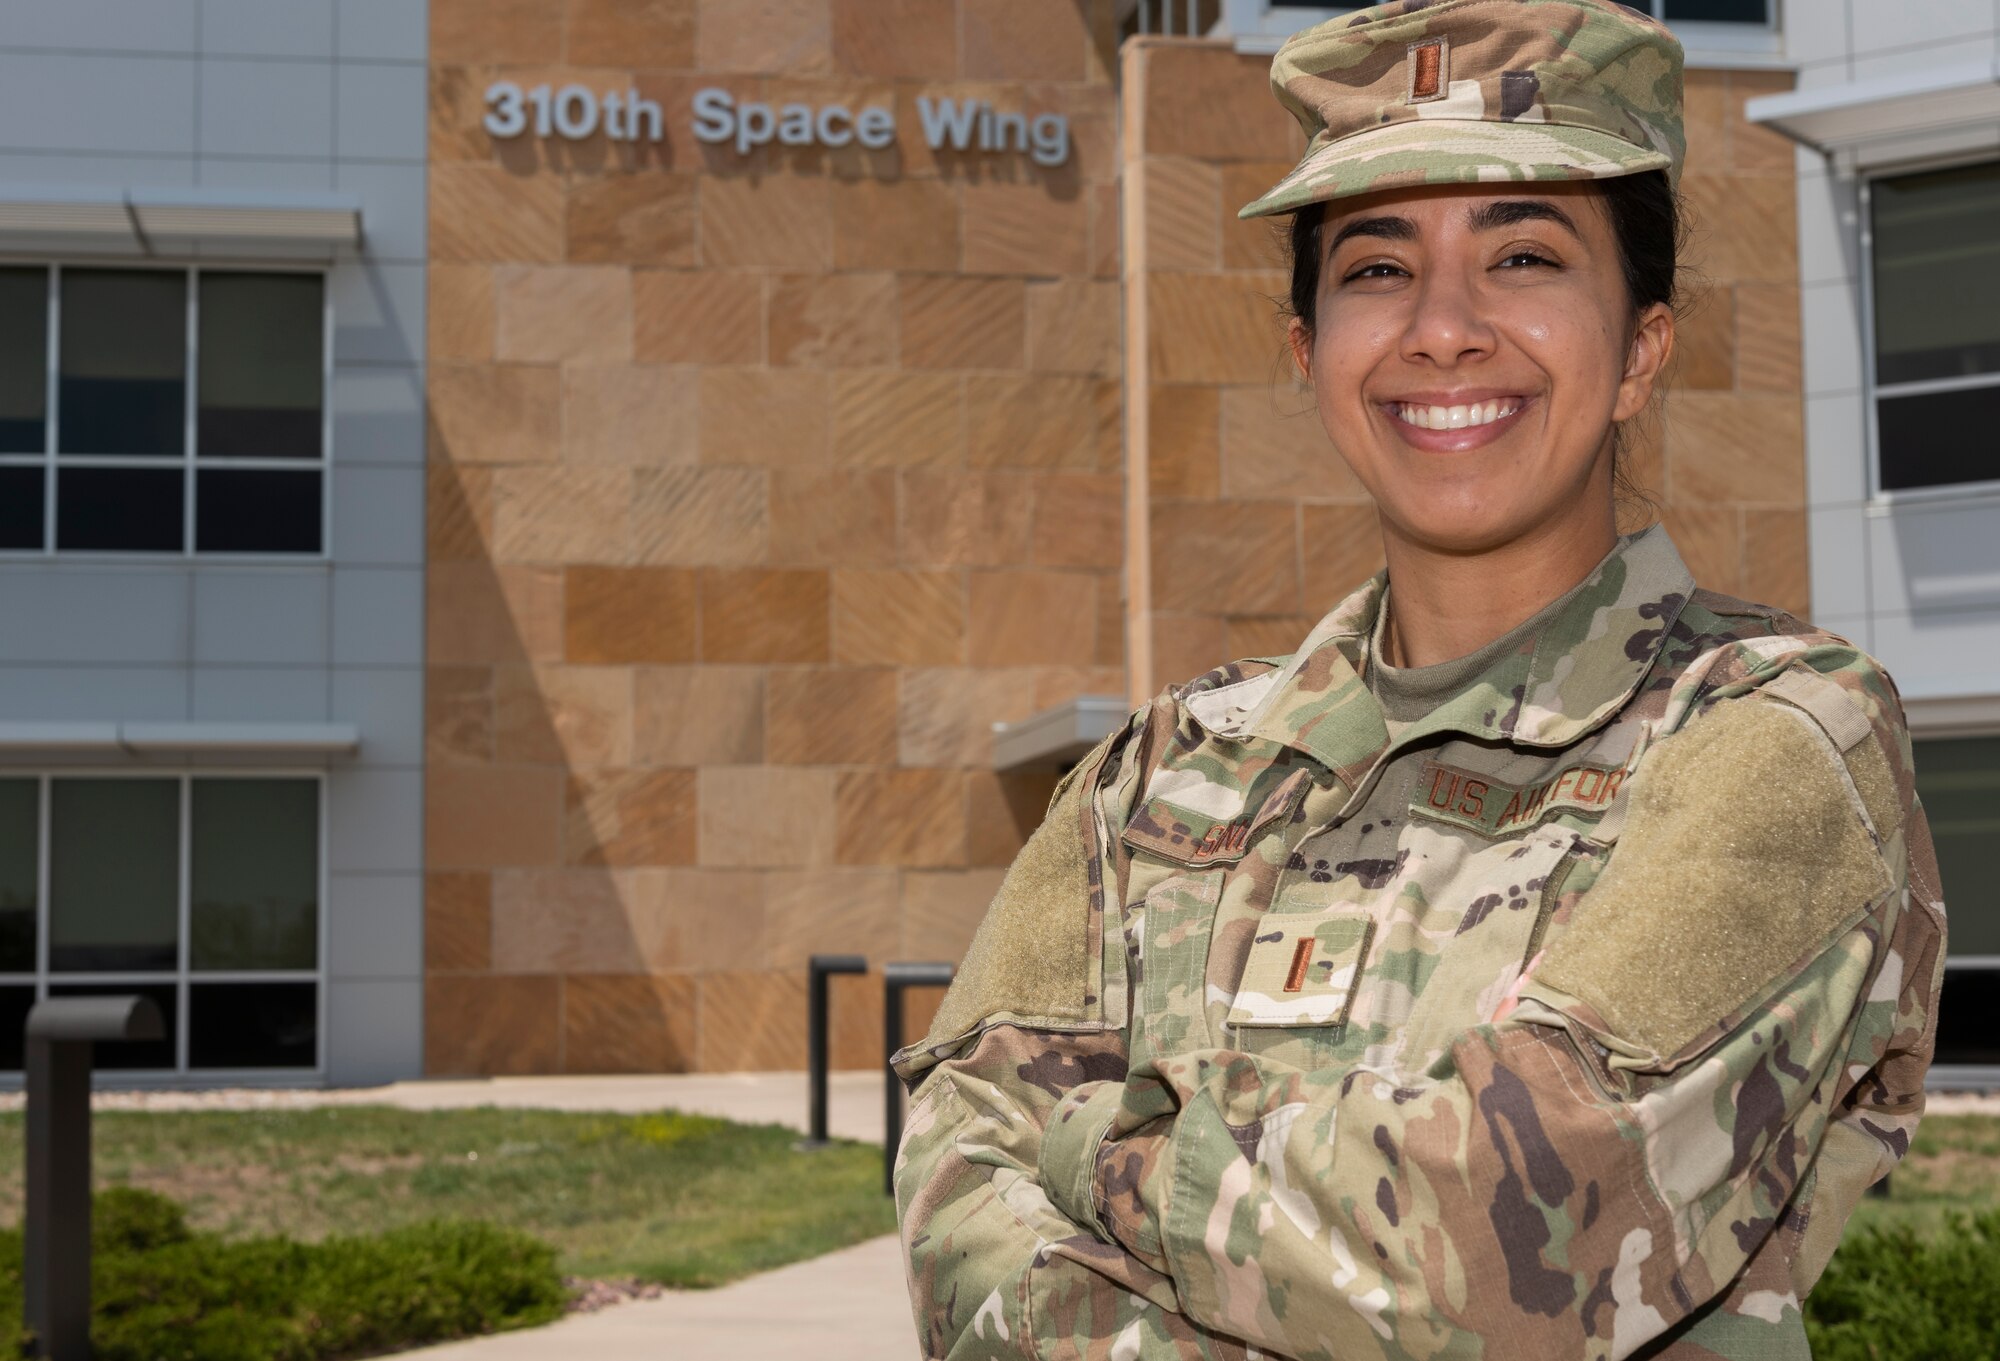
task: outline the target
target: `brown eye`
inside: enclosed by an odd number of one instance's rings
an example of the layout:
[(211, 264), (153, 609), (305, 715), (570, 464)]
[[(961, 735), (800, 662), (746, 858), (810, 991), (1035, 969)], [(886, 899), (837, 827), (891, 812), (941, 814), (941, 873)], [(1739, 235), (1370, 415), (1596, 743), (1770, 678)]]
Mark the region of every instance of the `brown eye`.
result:
[(1553, 268), (1560, 268), (1555, 262), (1532, 251), (1521, 250), (1513, 252), (1498, 263), (1501, 268), (1532, 266), (1543, 266)]

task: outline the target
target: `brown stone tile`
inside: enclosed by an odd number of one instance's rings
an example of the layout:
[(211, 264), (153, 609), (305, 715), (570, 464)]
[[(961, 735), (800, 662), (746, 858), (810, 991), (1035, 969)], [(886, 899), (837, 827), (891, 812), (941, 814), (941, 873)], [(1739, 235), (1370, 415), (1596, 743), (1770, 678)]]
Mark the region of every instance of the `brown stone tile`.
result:
[(1755, 601), (1776, 606), (1804, 618), (1811, 612), (1808, 534), (1804, 509), (1777, 510), (1747, 510), (1744, 515), (1742, 594)]
[(1371, 501), (1302, 507), (1302, 551), (1305, 590), (1304, 613), (1316, 619), (1370, 578), (1383, 564), (1382, 540), (1375, 509)]
[(967, 861), (976, 866), (1004, 866), (1010, 863), (1029, 835), (1041, 824), (1059, 778), (1055, 771), (996, 772), (976, 769), (967, 774), (968, 800)]
[(634, 477), (633, 557), (642, 563), (666, 565), (746, 565), (763, 562), (768, 554), (770, 517), (768, 475), (763, 469), (726, 467), (671, 467), (639, 469)]
[(426, 970), (438, 971), (487, 970), (491, 964), (491, 876), (486, 871), (432, 871), (424, 876), (424, 933)]
[(969, 622), (970, 660), (975, 667), (1046, 664), (1061, 665), (1089, 665), (1095, 657), (1095, 596), (1088, 579), (1070, 573), (1014, 570), (972, 573), (969, 585)]
[(833, 659), (841, 663), (915, 666), (956, 664), (963, 659), (965, 625), (963, 576), (957, 572), (937, 572), (842, 569), (832, 574)]
[(427, 271), (428, 356), (433, 362), (446, 361), (486, 362), (494, 359), (495, 319), (492, 272), (490, 266), (435, 263)]
[(1014, 474), (953, 473), (913, 470), (903, 473), (899, 538), (904, 562), (935, 566), (1001, 566), (1026, 562), (1029, 554), (1033, 488), (1031, 480)]
[(1208, 499), (1220, 495), (1220, 390), (1211, 386), (1155, 386), (1151, 390), (1149, 404), (1149, 429), (1148, 490), (1151, 497), (1163, 499)]
[(696, 65), (704, 71), (739, 71), (772, 74), (823, 75), (832, 72), (830, 0), (698, 0)]
[(1244, 220), (1237, 217), (1237, 210), (1260, 197), (1293, 169), (1293, 162), (1262, 161), (1222, 165), (1220, 206), (1222, 266), (1227, 269), (1274, 270), (1289, 272), (1289, 217)]
[(495, 297), (498, 322), (497, 355), (504, 361), (539, 362), (628, 360), (631, 356), (631, 288), (629, 271), (610, 266), (504, 267), (495, 270)]
[(896, 559), (896, 490), (894, 473), (887, 470), (776, 469), (772, 471), (770, 560), (775, 563), (809, 565), (888, 566)]
[(962, 378), (958, 375), (873, 370), (836, 373), (832, 379), (832, 457), (839, 464), (870, 466), (960, 465), (964, 461), (966, 442)]
[[(1094, 660), (1098, 666), (1122, 671), (1125, 663), (1129, 618), (1125, 598), (1125, 584), (1122, 574), (1107, 572), (1099, 576), (1097, 586), (1097, 638)], [(1124, 693), (1128, 687), (1121, 684), (1112, 686), (1112, 692)]]
[(1093, 184), (1086, 188), (1085, 195), (1090, 207), (1091, 275), (1098, 280), (1117, 280), (1121, 274), (1123, 258), (1123, 244), (1121, 227), (1122, 207), (1119, 185), (1115, 183)]
[(968, 273), (1035, 276), (1080, 275), (1088, 269), (1088, 205), (1081, 196), (1053, 194), (1046, 185), (1031, 181), (1017, 183), (997, 180), (970, 183), (964, 188), (963, 267)]
[(899, 292), (901, 359), (904, 366), (920, 369), (1019, 369), (1025, 362), (1025, 284), (1017, 279), (984, 279), (947, 276), (910, 276), (902, 278)]
[[(961, 191), (957, 184), (923, 179), (861, 180), (833, 184), (830, 190), (834, 265), (841, 269), (953, 272), (960, 266)], [(931, 0), (908, 0), (945, 15), (950, 13), (931, 4)], [(873, 9), (878, 0), (858, 0), (859, 4)]]
[(1677, 322), (1674, 356), (1668, 374), (1671, 385), (1680, 389), (1732, 389), (1736, 383), (1736, 294), (1727, 284), (1709, 288)]
[(510, 665), (493, 668), (493, 681), (497, 760), (507, 763), (561, 764), (573, 768), (626, 764), (631, 758), (632, 700), (631, 672), (623, 667)]
[(829, 275), (785, 275), (772, 281), (767, 328), (771, 363), (815, 367), (886, 367), (896, 363), (896, 282), (893, 274), (842, 273)]
[(994, 748), (992, 723), (1019, 721), (1038, 709), (1029, 673), (1019, 669), (920, 668), (903, 673), (900, 694), (898, 760), (905, 766), (948, 767), (991, 769)]
[(565, 366), (562, 375), (562, 447), (564, 460), (573, 463), (624, 464), (683, 464), (695, 461), (697, 398), (694, 371), (683, 367), (615, 364)]
[(549, 972), (636, 972), (650, 969), (647, 946), (658, 942), (643, 940), (627, 904), (644, 893), (643, 883), (637, 876), (593, 868), (543, 868), (502, 870), (493, 877), (493, 953), (495, 970), (504, 973)]
[(1080, 667), (1043, 666), (1026, 669), (1018, 673), (1029, 679), (1033, 711), (1037, 712), (1062, 705), (1081, 696), (1116, 694), (1124, 688), (1126, 681), (1121, 668), (1096, 666)]
[(702, 369), (699, 380), (700, 441), (702, 461), (709, 463), (755, 465), (820, 464), (828, 458), (828, 375), (814, 370)]
[(767, 683), (766, 760), (775, 765), (880, 765), (895, 748), (898, 722), (897, 673), (889, 668), (823, 668), (773, 670)]
[(954, 7), (928, 0), (833, 0), (831, 20), (833, 57), (836, 67), (845, 73), (946, 80), (956, 75), (956, 13)]
[(545, 1074), (558, 1070), (560, 1050), (560, 983), (553, 975), (509, 976), (469, 976), (435, 975), (425, 981), (424, 1071), (431, 1077)]
[(1229, 660), (1225, 622), (1218, 616), (1155, 613), (1151, 618), (1153, 675), (1146, 689), (1153, 692), (1164, 685), (1183, 683)]
[(535, 365), (434, 365), (428, 371), (427, 390), (430, 424), (430, 459), (461, 463), (519, 463), (555, 460), (560, 451), (560, 379), (556, 367)]
[(959, 964), (999, 887), (1005, 871), (989, 868), (907, 872), (903, 877), (900, 948), (904, 958)]
[(666, 663), (694, 661), (696, 654), (697, 598), (696, 573), (668, 567), (574, 567), (565, 570), (564, 656), (573, 663)]
[[(793, 1071), (803, 1069), (806, 1063), (806, 978), (802, 969), (782, 972), (733, 971), (700, 975), (700, 1072)], [(843, 1029), (836, 1019), (836, 1034)]]
[(1289, 656), (1319, 622), (1319, 616), (1296, 615), (1290, 616), (1236, 617), (1225, 620), (1225, 647), (1232, 659)]
[(504, 467), (495, 470), (493, 553), (496, 561), (515, 563), (621, 562), (630, 549), (632, 474), (630, 469), (559, 464)]
[(1655, 518), (1652, 503), (1664, 497), (1667, 484), (1664, 444), (1665, 428), (1662, 399), (1657, 398), (1647, 409), (1616, 427), (1614, 475), (1620, 479), (1625, 489), (1619, 496), (1620, 523), (1642, 526)]
[(678, 966), (694, 973), (741, 968), (752, 969), (764, 966), (758, 945), (764, 934), (764, 883), (766, 871), (751, 869), (674, 868), (662, 870), (661, 902), (675, 925), (681, 948)]
[(563, 596), (561, 573), (555, 569), (501, 566), (483, 562), (432, 562), (426, 576), (426, 658), (432, 664), (471, 663), (555, 659), (561, 655)]
[(763, 761), (764, 672), (757, 667), (704, 666), (640, 667), (634, 673), (634, 761), (641, 766), (691, 766), (717, 764), (755, 764)]
[(561, 795), (561, 772), (547, 767), (471, 767), (435, 766), (425, 772), (425, 857), (428, 870), (553, 864), (557, 858)]
[(1728, 75), (1725, 71), (1697, 69), (1683, 73), (1683, 127), (1687, 142), (1683, 171), (1706, 175), (1728, 175), (1732, 164), (1728, 110)]
[(1092, 36), (1075, 0), (961, 0), (959, 33), (961, 73), (968, 79), (1078, 81), (1085, 79)]
[(973, 466), (1087, 470), (1097, 467), (1101, 413), (1095, 379), (1041, 374), (968, 375), (965, 384), (969, 463)]
[(803, 971), (811, 954), (861, 952), (872, 958), (886, 958), (897, 941), (900, 875), (892, 870), (771, 871), (763, 879), (763, 927), (758, 944), (761, 961), (769, 968)]
[(1797, 262), (1795, 186), (1789, 177), (1712, 176), (1692, 174), (1683, 177), (1679, 186), (1692, 211), (1691, 246), (1685, 261), (1711, 280), (1730, 282), (1796, 283)]
[(1744, 114), (1744, 104), (1750, 99), (1765, 95), (1787, 92), (1794, 88), (1796, 77), (1792, 71), (1739, 71), (1729, 73), (1728, 110), (1732, 160), (1731, 167), (1737, 175), (1793, 177), (1796, 172), (1795, 144), (1777, 131), (1750, 121)]
[(1283, 352), (1284, 322), (1270, 298), (1283, 295), (1288, 285), (1282, 275), (1238, 274), (1155, 274), (1147, 277), (1149, 324), (1148, 360), (1154, 381), (1253, 384), (1267, 382)]
[(1253, 387), (1224, 389), (1221, 396), (1222, 491), (1228, 497), (1314, 500), (1355, 498), (1366, 493), (1326, 433), (1311, 392), (1282, 380)]
[(810, 663), (827, 661), (829, 655), (830, 595), (828, 573), (822, 570), (790, 569), (705, 569), (701, 574), (701, 660), (712, 662)]
[(573, 769), (565, 791), (564, 862), (573, 865), (650, 866), (692, 864), (696, 854), (696, 771), (685, 769)]
[(1155, 503), (1150, 514), (1153, 603), (1159, 610), (1284, 614), (1300, 612), (1299, 550), (1296, 507), (1288, 503)]
[(573, 65), (623, 67), (637, 65), (684, 68), (694, 66), (695, 0), (569, 0), (567, 58)]
[(1667, 410), (1667, 490), (1671, 504), (1739, 502), (1791, 505), (1802, 504), (1804, 491), (1802, 413), (1799, 397), (1685, 392), (1671, 397)]
[(554, 262), (563, 258), (565, 239), (564, 189), (559, 177), (549, 174), (518, 174), (498, 165), (476, 163), (432, 163), (428, 173), (430, 250), (433, 261)]
[(1212, 163), (1176, 157), (1156, 156), (1143, 159), (1139, 168), (1144, 197), (1146, 266), (1149, 271), (1213, 271), (1221, 264), (1221, 171)]
[(486, 763), (494, 759), (493, 670), (486, 666), (432, 666), (425, 670), (425, 761), (440, 763)]
[(1739, 509), (1725, 505), (1693, 505), (1676, 503), (1664, 507), (1661, 520), (1699, 586), (1732, 595), (1741, 594), (1742, 540)]
[(843, 772), (836, 779), (836, 861), (841, 864), (890, 864), (910, 866), (942, 866), (962, 863), (965, 843), (965, 798), (961, 772), (937, 770), (868, 770)]
[(437, 0), (429, 9), (429, 57), (435, 64), (472, 63), (534, 63), (546, 61), (563, 49), (564, 8), (544, 0)]
[(763, 360), (764, 283), (761, 275), (714, 270), (688, 272), (642, 269), (633, 272), (634, 356), (643, 362), (754, 365)]
[(695, 177), (648, 171), (644, 173), (610, 173), (573, 181), (566, 200), (565, 229), (568, 259), (573, 261), (686, 267), (696, 264), (697, 203)]
[(700, 248), (702, 265), (709, 268), (740, 267), (814, 271), (829, 269), (832, 259), (831, 202), (829, 183), (825, 178), (781, 174), (753, 175), (704, 175), (700, 188)]
[(1801, 389), (1801, 317), (1799, 289), (1796, 284), (1745, 284), (1737, 286), (1737, 383), (1741, 390), (1798, 393)]
[(1146, 64), (1140, 143), (1149, 156), (1173, 155), (1213, 161), (1258, 160), (1295, 164), (1304, 150), (1296, 124), (1269, 95), (1268, 61), (1261, 56), (1235, 53), (1211, 43), (1150, 43), (1140, 57)]
[(446, 461), (432, 461), (426, 468), (427, 495), (426, 518), (427, 559), (431, 562), (485, 561), (490, 557), (493, 511), (492, 468), (481, 466), (462, 466)]
[(695, 1069), (698, 1011), (697, 985), (691, 977), (647, 974), (615, 975), (577, 974), (565, 978), (563, 986), (563, 1071), (570, 1073), (683, 1073)]
[(819, 867), (833, 862), (835, 842), (835, 775), (833, 771), (770, 766), (709, 766), (699, 772), (699, 860), (704, 866)]
[(1124, 479), (1111, 474), (1063, 475), (1037, 478), (1032, 554), (1033, 561), (1040, 566), (1115, 568), (1123, 563)]
[(1073, 279), (1029, 284), (1026, 294), (1027, 355), (1029, 369), (1039, 372), (1116, 376), (1120, 368), (1122, 319), (1119, 287), (1111, 283)]
[(482, 69), (435, 65), (430, 67), (427, 85), (427, 152), (432, 165), (468, 161), (486, 162), (494, 159), (499, 144), (481, 125), (486, 111), (484, 96), (487, 83)]

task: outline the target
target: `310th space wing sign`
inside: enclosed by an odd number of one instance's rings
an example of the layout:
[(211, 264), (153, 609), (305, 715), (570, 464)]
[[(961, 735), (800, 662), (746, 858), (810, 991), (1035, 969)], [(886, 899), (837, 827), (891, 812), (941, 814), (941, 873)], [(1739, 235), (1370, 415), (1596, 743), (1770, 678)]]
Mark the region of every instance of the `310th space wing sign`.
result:
[[(896, 110), (880, 104), (854, 109), (842, 104), (768, 103), (736, 99), (729, 91), (713, 87), (698, 91), (689, 103), (689, 129), (695, 139), (746, 156), (763, 145), (890, 148), (900, 135)], [(600, 132), (613, 141), (660, 142), (666, 137), (661, 104), (632, 90), (601, 93), (583, 84), (523, 86), (503, 79), (486, 87), (483, 127), (496, 138), (513, 138), (532, 131), (535, 136), (582, 140)], [(1041, 166), (1061, 166), (1070, 158), (1072, 143), (1068, 116), (1053, 113), (1029, 114), (999, 109), (985, 100), (921, 96), (915, 100), (920, 135), (932, 151), (1024, 155)]]

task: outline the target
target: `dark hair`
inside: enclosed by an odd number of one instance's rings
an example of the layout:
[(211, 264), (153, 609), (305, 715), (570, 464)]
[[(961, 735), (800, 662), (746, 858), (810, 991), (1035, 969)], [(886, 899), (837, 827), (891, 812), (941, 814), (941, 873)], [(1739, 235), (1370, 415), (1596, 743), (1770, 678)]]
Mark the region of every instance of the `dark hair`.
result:
[[(1609, 213), (1628, 293), (1635, 314), (1658, 302), (1674, 307), (1678, 298), (1679, 257), (1684, 227), (1677, 197), (1663, 169), (1594, 181)], [(1285, 239), (1291, 264), (1289, 311), (1311, 331), (1316, 323), (1316, 301), (1322, 264), (1318, 237), (1327, 212), (1323, 201), (1300, 209), (1291, 215)]]

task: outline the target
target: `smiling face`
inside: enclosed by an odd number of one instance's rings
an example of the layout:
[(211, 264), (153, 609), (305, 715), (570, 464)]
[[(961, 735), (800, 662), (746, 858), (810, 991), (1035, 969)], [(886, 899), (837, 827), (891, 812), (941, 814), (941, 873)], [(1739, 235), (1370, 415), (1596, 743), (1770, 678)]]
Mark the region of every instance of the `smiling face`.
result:
[(1614, 542), (1612, 462), (1614, 425), (1644, 408), (1673, 346), (1673, 317), (1661, 303), (1634, 314), (1609, 213), (1594, 186), (1576, 181), (1541, 184), (1451, 185), (1387, 192), (1332, 202), (1317, 236), (1320, 272), (1312, 327), (1295, 320), (1291, 340), (1295, 361), (1314, 389), (1324, 428), (1377, 504), (1393, 567), (1401, 545), (1454, 556), (1485, 553), (1530, 541), (1560, 542), (1592, 563)]

